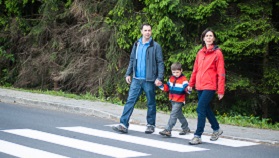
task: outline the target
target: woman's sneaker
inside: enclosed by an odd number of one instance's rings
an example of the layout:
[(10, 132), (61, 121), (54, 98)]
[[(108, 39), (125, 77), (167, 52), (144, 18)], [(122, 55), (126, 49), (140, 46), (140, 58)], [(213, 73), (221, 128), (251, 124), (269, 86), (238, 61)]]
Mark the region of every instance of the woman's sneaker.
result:
[(120, 124), (115, 126), (114, 126), (111, 128), (115, 131), (122, 133), (128, 133), (128, 129), (125, 127), (123, 126), (125, 125)]
[(189, 144), (192, 145), (197, 145), (202, 143), (202, 141), (200, 137), (196, 136), (193, 137), (195, 138), (191, 138), (193, 139), (189, 141)]
[(211, 137), (210, 140), (212, 141), (216, 141), (223, 132), (224, 131), (220, 129), (217, 131), (213, 132)]
[(155, 130), (155, 126), (151, 125), (147, 125), (147, 127), (145, 131), (146, 134), (152, 134)]
[(169, 131), (165, 129), (164, 130), (159, 132), (160, 135), (171, 137), (171, 131)]
[(189, 129), (184, 129), (178, 134), (181, 135), (187, 135), (185, 134), (190, 133), (190, 129), (188, 128)]

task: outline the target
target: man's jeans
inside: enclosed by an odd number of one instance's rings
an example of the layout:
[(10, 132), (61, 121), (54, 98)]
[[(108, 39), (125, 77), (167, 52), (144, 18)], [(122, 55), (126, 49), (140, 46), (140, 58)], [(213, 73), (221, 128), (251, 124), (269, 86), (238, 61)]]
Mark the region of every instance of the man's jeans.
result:
[(204, 131), (206, 119), (207, 118), (211, 125), (211, 127), (214, 131), (219, 130), (219, 125), (215, 116), (210, 107), (210, 103), (213, 97), (214, 97), (215, 91), (213, 90), (199, 90), (198, 93), (198, 105), (197, 109), (198, 117), (197, 129), (194, 135), (201, 137), (201, 136)]
[(178, 102), (171, 102), (172, 106), (172, 109), (168, 123), (168, 126), (167, 124), (166, 128), (168, 131), (172, 131), (172, 129), (175, 125), (177, 121), (177, 119), (179, 120), (181, 124), (181, 128), (184, 130), (190, 129), (188, 127), (188, 123), (186, 119), (183, 114), (182, 109), (182, 107), (184, 103)]
[(151, 82), (134, 78), (132, 81), (129, 91), (129, 92), (126, 104), (125, 103), (124, 109), (122, 115), (120, 119), (120, 123), (124, 125), (124, 126), (128, 128), (129, 126), (129, 121), (134, 109), (134, 107), (139, 97), (142, 93), (144, 91), (146, 95), (147, 99), (147, 109), (148, 107), (147, 114), (147, 124), (155, 126), (156, 118), (156, 112), (155, 93), (155, 86), (154, 82)]

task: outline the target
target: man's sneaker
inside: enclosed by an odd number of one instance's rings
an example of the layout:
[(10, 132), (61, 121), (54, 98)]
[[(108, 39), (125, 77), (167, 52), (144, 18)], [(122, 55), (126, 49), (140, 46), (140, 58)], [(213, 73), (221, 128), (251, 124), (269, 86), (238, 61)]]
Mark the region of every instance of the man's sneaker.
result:
[(185, 134), (190, 133), (190, 129), (188, 128), (189, 129), (184, 129), (178, 134), (181, 135), (187, 135)]
[(169, 131), (165, 129), (164, 130), (159, 132), (160, 135), (164, 136), (171, 137), (171, 131)]
[(194, 136), (195, 137), (191, 140), (189, 142), (190, 145), (197, 145), (202, 143), (202, 141), (200, 137)]
[(217, 131), (213, 132), (213, 133), (210, 139), (212, 141), (216, 141), (223, 132), (224, 131), (220, 129)]
[(111, 128), (115, 131), (122, 133), (128, 133), (128, 129), (122, 125), (120, 124), (115, 126), (114, 126)]
[(151, 125), (147, 125), (147, 127), (145, 131), (146, 134), (151, 134), (155, 131), (155, 127)]

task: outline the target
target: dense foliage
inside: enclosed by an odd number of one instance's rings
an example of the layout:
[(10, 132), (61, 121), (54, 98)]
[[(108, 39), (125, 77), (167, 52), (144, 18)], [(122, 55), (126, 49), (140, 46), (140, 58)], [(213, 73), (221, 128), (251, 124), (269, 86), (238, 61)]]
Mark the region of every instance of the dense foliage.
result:
[[(58, 89), (79, 94), (88, 92), (100, 97), (118, 98), (125, 103), (128, 87), (123, 78), (128, 63), (131, 46), (140, 36), (139, 26), (146, 21), (153, 26), (153, 38), (162, 45), (166, 67), (166, 79), (170, 74), (169, 65), (175, 61), (182, 62), (185, 74), (189, 79), (196, 53), (201, 47), (200, 33), (206, 28), (210, 27), (216, 31), (219, 45), (224, 52), (226, 67), (226, 91), (225, 98), (220, 102), (214, 99), (213, 106), (219, 114), (257, 116), (269, 119), (274, 122), (279, 122), (279, 63), (279, 2), (271, 0), (141, 0), (18, 0), (0, 0), (0, 63), (0, 84), (17, 87), (37, 89)], [(157, 100), (159, 109), (166, 110), (167, 99), (166, 94), (158, 90)], [(195, 103), (197, 99), (195, 93), (188, 98), (187, 102)], [(145, 97), (141, 97), (138, 106), (144, 106)]]

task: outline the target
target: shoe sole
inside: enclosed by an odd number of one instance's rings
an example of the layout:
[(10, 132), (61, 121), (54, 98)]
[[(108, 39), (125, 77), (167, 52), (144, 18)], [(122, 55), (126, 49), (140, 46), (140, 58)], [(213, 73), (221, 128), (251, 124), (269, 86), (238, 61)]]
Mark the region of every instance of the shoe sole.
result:
[(185, 135), (191, 132), (189, 131), (185, 132), (187, 133), (179, 133), (179, 135)]
[(154, 132), (147, 131), (144, 132), (147, 134), (151, 134), (155, 132), (153, 131)]
[(164, 134), (159, 132), (160, 135), (168, 137), (171, 137), (171, 135)]
[(190, 145), (195, 145), (202, 144), (202, 142), (194, 143), (189, 142)]
[(129, 133), (122, 130), (120, 130), (116, 127), (112, 127), (113, 130), (117, 132), (124, 133)]
[(223, 130), (218, 136), (218, 138), (216, 139), (215, 140), (210, 138), (211, 141), (215, 141), (218, 140), (219, 139), (219, 135), (220, 137), (223, 133)]

